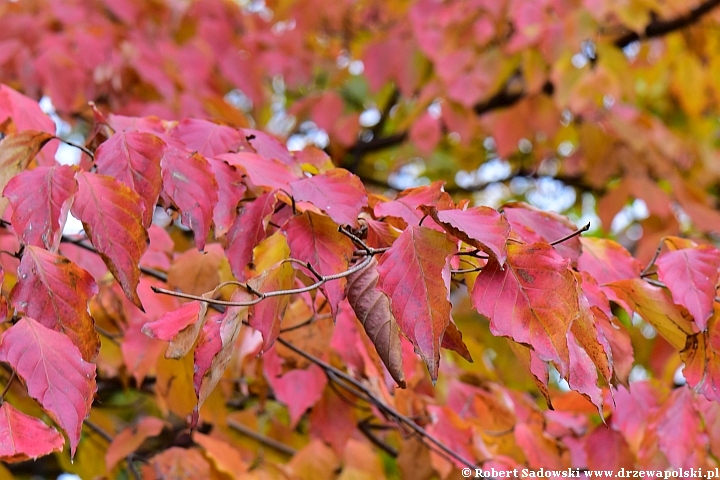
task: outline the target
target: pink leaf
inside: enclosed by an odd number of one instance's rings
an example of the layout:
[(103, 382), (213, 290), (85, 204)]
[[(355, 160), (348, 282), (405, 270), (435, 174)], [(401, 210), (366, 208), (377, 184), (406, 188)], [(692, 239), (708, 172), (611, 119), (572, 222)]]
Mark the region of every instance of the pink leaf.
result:
[[(560, 239), (577, 230), (576, 226), (567, 218), (553, 212), (543, 211), (521, 202), (515, 202), (503, 206), (502, 210), (515, 233), (525, 242), (530, 243), (541, 241), (549, 243)], [(554, 248), (564, 257), (570, 259), (574, 262), (578, 260), (582, 249), (579, 235), (557, 244)]]
[(76, 168), (65, 166), (55, 166), (53, 167), (39, 167), (32, 170), (23, 171), (8, 183), (3, 193), (9, 200), (13, 208), (12, 223), (13, 228), (25, 245), (44, 246), (47, 250), (57, 251), (64, 226), (73, 196), (78, 188), (74, 177)]
[(684, 248), (663, 253), (656, 261), (658, 268), (658, 276), (671, 292), (674, 303), (684, 306), (694, 318), (697, 325), (702, 331), (707, 327), (708, 319), (712, 316), (718, 280), (718, 271), (720, 267), (720, 252), (712, 246), (698, 246), (691, 248)]
[(307, 201), (326, 212), (338, 225), (349, 225), (357, 227), (357, 218), (363, 206), (367, 205), (367, 195), (360, 179), (346, 170), (342, 169), (334, 169), (324, 173), (291, 183), (292, 195), (296, 201)]
[(111, 176), (115, 178), (136, 191), (142, 200), (144, 208), (143, 215), (143, 224), (145, 228), (149, 227), (152, 221), (154, 210), (162, 188), (162, 183), (160, 162), (166, 148), (165, 143), (158, 137), (150, 133), (138, 132), (118, 132), (97, 148), (95, 159), (98, 173)]
[(145, 324), (142, 328), (143, 333), (151, 337), (171, 342), (166, 351), (166, 358), (181, 358), (189, 351), (202, 327), (207, 312), (208, 304), (204, 302), (192, 301), (173, 311), (167, 312), (156, 320)]
[(240, 167), (248, 176), (250, 181), (254, 186), (261, 187), (268, 189), (276, 189), (287, 188), (289, 184), (298, 179), (290, 170), (288, 166), (278, 161), (265, 158), (255, 153), (247, 152), (221, 154), (217, 158), (226, 161), (231, 165)]
[(250, 146), (247, 142), (242, 134), (238, 130), (224, 125), (220, 125), (201, 119), (183, 119), (169, 134), (184, 143), (188, 150), (195, 151), (204, 156), (209, 158), (223, 153), (234, 152), (240, 150), (250, 150)]
[(420, 208), (428, 214), (449, 233), (462, 241), (495, 257), (499, 264), (503, 265), (507, 256), (507, 249), (506, 244), (510, 231), (510, 226), (505, 218), (494, 209), (481, 206), (466, 210), (452, 209), (439, 211), (434, 207), (424, 207)]
[(63, 334), (47, 328), (29, 317), (24, 317), (9, 329), (3, 333), (0, 345), (0, 360), (9, 363), (27, 386), (28, 392), (69, 436), (72, 456), (80, 440), (82, 422), (89, 414), (96, 388), (95, 375), (96, 365), (84, 361), (77, 347)]
[(195, 243), (199, 250), (203, 250), (212, 222), (214, 208), (218, 200), (218, 185), (209, 162), (199, 154), (187, 152), (177, 148), (169, 148), (162, 159), (163, 194), (178, 208), (181, 213), (182, 224), (193, 230)]
[(47, 425), (39, 419), (25, 414), (13, 407), (6, 400), (0, 407), (0, 460), (10, 463), (19, 462), (47, 455), (53, 452), (61, 452), (65, 441), (63, 436), (54, 428)]
[[(327, 378), (324, 372), (319, 366), (312, 364), (306, 369), (294, 369), (278, 377), (279, 367), (273, 372), (266, 372), (268, 382), (272, 387), (277, 399), (288, 407), (290, 414), (291, 428), (295, 427), (305, 411), (319, 401), (327, 382)], [(277, 354), (273, 354), (276, 360), (281, 361)]]

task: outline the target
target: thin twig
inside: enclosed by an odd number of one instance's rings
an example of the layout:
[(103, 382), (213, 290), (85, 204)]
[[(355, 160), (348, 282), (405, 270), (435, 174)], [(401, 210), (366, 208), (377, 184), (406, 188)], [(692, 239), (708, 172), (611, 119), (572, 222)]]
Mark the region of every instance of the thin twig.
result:
[(83, 424), (85, 426), (98, 435), (103, 438), (106, 442), (111, 443), (114, 438), (103, 429), (89, 419), (86, 419)]
[(590, 230), (590, 222), (589, 222), (581, 228), (559, 239), (549, 243), (551, 244), (549, 245), (556, 245), (566, 241), (581, 234), (586, 231)]
[(372, 417), (367, 417), (358, 423), (358, 427), (363, 434), (376, 446), (384, 451), (394, 458), (398, 457), (398, 451), (394, 448), (383, 441), (373, 433), (374, 427), (376, 427), (369, 422)]
[(658, 246), (651, 260), (650, 261), (642, 271), (640, 274), (641, 277), (644, 277), (652, 267), (657, 259), (665, 243), (661, 241)]
[(261, 443), (289, 456), (293, 456), (298, 452), (295, 448), (259, 433), (251, 429), (231, 418), (227, 420), (228, 425), (233, 429)]
[(482, 271), (483, 267), (479, 266), (477, 267), (465, 269), (460, 269), (456, 270), (452, 269), (450, 271), (451, 274), (461, 274), (477, 272)]
[[(356, 389), (364, 393), (367, 397), (371, 399), (373, 404), (386, 415), (398, 421), (408, 427), (415, 433), (436, 447), (442, 455), (452, 459), (465, 466), (471, 468), (475, 468), (475, 463), (466, 459), (462, 456), (455, 452), (416, 423), (411, 419), (386, 404), (378, 398), (364, 385), (345, 373), (308, 353), (303, 350), (298, 348), (288, 341), (278, 337), (277, 342), (281, 344), (320, 367), (327, 372), (331, 372), (336, 376), (349, 383)], [(339, 385), (344, 386), (340, 382)]]
[(309, 292), (317, 289), (329, 281), (335, 280), (346, 277), (363, 269), (369, 265), (373, 257), (369, 254), (360, 262), (346, 271), (331, 275), (324, 276), (313, 284), (299, 288), (266, 292), (258, 292), (245, 283), (243, 287), (250, 293), (257, 295), (256, 299), (244, 302), (237, 302), (211, 299), (158, 287), (150, 286), (154, 292), (191, 300), (196, 300), (216, 305), (233, 306), (239, 307), (256, 305), (267, 298), (288, 295), (292, 295)]
[(14, 369), (11, 370), (11, 375), (6, 384), (6, 385), (3, 390), (0, 394), (0, 402), (1, 404), (4, 400), (5, 396), (9, 390), (12, 384), (16, 377), (16, 373)]
[(71, 142), (60, 137), (57, 136), (53, 137), (55, 138), (61, 142), (69, 146), (74, 147), (80, 150), (87, 155), (93, 160), (94, 160), (94, 153), (90, 150), (83, 146), (78, 145)]

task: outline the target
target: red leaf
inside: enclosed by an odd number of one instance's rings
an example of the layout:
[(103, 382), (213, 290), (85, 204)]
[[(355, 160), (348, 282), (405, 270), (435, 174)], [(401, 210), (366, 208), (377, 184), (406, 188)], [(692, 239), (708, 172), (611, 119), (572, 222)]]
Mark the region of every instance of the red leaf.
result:
[(541, 360), (555, 362), (564, 376), (567, 372), (569, 357), (567, 334), (574, 319), (580, 315), (575, 278), (566, 261), (549, 245), (542, 242), (529, 245), (508, 245), (508, 258), (504, 271), (492, 258), (477, 277), (472, 294), (473, 307), (490, 319), (490, 329), (493, 334), (510, 337), (516, 342), (531, 345)]
[(278, 189), (287, 188), (289, 184), (298, 179), (290, 170), (287, 166), (277, 161), (264, 158), (257, 154), (249, 152), (238, 152), (240, 153), (223, 154), (216, 157), (227, 162), (231, 165), (240, 167), (248, 176), (251, 183), (255, 186), (270, 189)]
[[(27, 168), (27, 167), (46, 143), (54, 137), (48, 133), (29, 130), (25, 130), (17, 133), (11, 133), (4, 137), (0, 142), (0, 190), (4, 190), (9, 181), (16, 175)], [(6, 87), (0, 85), (0, 117), (2, 112), (2, 89)], [(4, 210), (6, 204), (2, 202), (2, 208), (0, 208), (0, 212)]]
[(74, 454), (80, 438), (82, 422), (88, 416), (96, 389), (95, 375), (96, 365), (84, 361), (79, 351), (65, 335), (45, 327), (30, 317), (24, 317), (9, 329), (3, 333), (0, 345), (0, 360), (9, 363), (26, 384), (29, 393), (67, 434), (70, 440), (72, 456)]
[(718, 272), (720, 268), (720, 251), (710, 246), (705, 245), (674, 250), (663, 253), (656, 261), (658, 268), (658, 276), (665, 284), (670, 291), (674, 302), (685, 307), (693, 317), (700, 330), (704, 330), (713, 312), (713, 305), (716, 294), (716, 286), (718, 282)]
[(237, 210), (238, 204), (243, 197), (246, 191), (246, 187), (239, 171), (225, 162), (217, 159), (208, 159), (219, 187), (218, 194), (218, 201), (213, 211), (213, 218), (215, 238), (223, 237), (237, 217)]
[(65, 441), (63, 436), (56, 429), (49, 426), (37, 418), (24, 414), (5, 401), (0, 407), (0, 458), (3, 462), (14, 463), (36, 458), (55, 452), (61, 452)]
[(192, 301), (173, 311), (167, 312), (155, 321), (146, 323), (142, 328), (143, 333), (151, 337), (171, 342), (166, 351), (166, 358), (180, 358), (188, 352), (194, 343), (203, 325), (207, 311), (208, 304), (204, 302)]
[(580, 238), (582, 245), (582, 254), (578, 260), (578, 269), (589, 273), (599, 284), (603, 284), (618, 280), (637, 278), (640, 276), (641, 267), (638, 261), (623, 247), (613, 240), (589, 237)]
[(66, 258), (34, 246), (28, 246), (25, 250), (18, 271), (18, 281), (10, 295), (10, 300), (15, 308), (38, 321), (46, 327), (65, 333), (80, 351), (86, 362), (94, 359), (100, 349), (100, 340), (95, 330), (95, 323), (88, 313), (88, 301), (99, 291), (92, 276)]
[(37, 101), (22, 94), (5, 85), (0, 85), (0, 124), (4, 123), (10, 117), (15, 125), (16, 131), (29, 130), (34, 130), (43, 131), (53, 135), (55, 132), (55, 125), (51, 118), (44, 114), (39, 106)]
[(424, 212), (429, 215), (449, 233), (462, 241), (495, 257), (499, 264), (503, 265), (507, 256), (507, 249), (506, 244), (510, 231), (510, 225), (502, 215), (492, 208), (481, 206), (466, 210), (451, 209), (438, 211), (435, 207), (420, 207)]
[(25, 245), (44, 246), (47, 250), (57, 251), (64, 226), (73, 196), (78, 188), (74, 177), (76, 168), (65, 166), (55, 166), (53, 167), (39, 167), (32, 170), (22, 172), (11, 180), (5, 188), (2, 194), (8, 198), (13, 209), (12, 218), (12, 227)]
[(312, 364), (306, 369), (294, 369), (279, 377), (281, 369), (279, 356), (272, 350), (264, 355), (266, 377), (278, 400), (287, 406), (290, 414), (291, 429), (295, 427), (305, 411), (319, 401), (327, 383), (327, 377), (324, 372), (319, 366)]
[(450, 321), (449, 283), (450, 279), (448, 260), (456, 251), (456, 246), (444, 234), (424, 227), (410, 226), (405, 230), (391, 247), (380, 257), (378, 270), (379, 276), (378, 288), (391, 298), (391, 308), (401, 330), (416, 348), (428, 368), (433, 382), (437, 379), (442, 337)]
[(443, 182), (437, 181), (428, 186), (417, 187), (405, 190), (399, 194), (395, 200), (376, 204), (374, 208), (374, 213), (376, 217), (390, 216), (400, 218), (410, 225), (417, 225), (424, 214), (416, 209), (421, 205), (430, 205), (438, 207), (439, 210), (445, 210), (449, 208), (455, 208), (452, 200), (447, 193), (443, 191)]
[(212, 222), (214, 208), (218, 200), (218, 185), (209, 162), (199, 154), (187, 152), (177, 148), (169, 148), (162, 159), (163, 195), (168, 197), (181, 213), (181, 223), (193, 231), (195, 243), (199, 250), (203, 250)]
[(143, 217), (143, 224), (145, 228), (149, 227), (152, 221), (154, 210), (162, 188), (162, 183), (160, 163), (166, 147), (165, 142), (158, 137), (150, 133), (138, 132), (119, 132), (100, 145), (95, 154), (95, 162), (97, 166), (97, 173), (107, 175), (115, 178), (134, 190), (138, 193), (144, 206)]
[(142, 309), (142, 305), (136, 291), (140, 275), (139, 262), (148, 245), (148, 237), (142, 223), (142, 201), (135, 191), (111, 177), (85, 172), (78, 172), (77, 177), (79, 188), (71, 210), (72, 214), (81, 221), (91, 242), (122, 287), (125, 294), (135, 305)]
[(144, 442), (148, 438), (160, 435), (163, 429), (167, 425), (161, 420), (154, 417), (142, 417), (136, 425), (125, 429), (116, 435), (108, 447), (105, 457), (105, 463), (107, 471), (111, 471), (119, 462), (138, 449)]
[[(338, 226), (328, 217), (310, 212), (306, 212), (301, 215), (295, 216), (283, 227), (291, 252), (292, 257), (311, 264), (322, 275), (330, 275), (343, 272), (347, 269), (354, 250), (354, 246), (348, 237), (338, 232)], [(338, 304), (344, 297), (347, 278), (342, 278), (325, 283), (320, 289), (328, 300), (334, 318), (337, 314)]]
[(249, 150), (250, 146), (247, 142), (242, 134), (237, 130), (228, 126), (215, 124), (206, 120), (196, 119), (183, 119), (170, 133), (171, 136), (178, 139), (185, 144), (188, 150), (195, 151), (204, 156), (209, 158), (227, 152), (234, 152), (240, 150)]
[(354, 227), (358, 225), (357, 217), (363, 207), (367, 205), (367, 196), (364, 186), (359, 178), (346, 170), (338, 168), (312, 177), (296, 181), (290, 184), (295, 201), (306, 201), (311, 203), (322, 210), (339, 225), (350, 225)]
[[(289, 297), (285, 295), (267, 298), (252, 307), (249, 324), (263, 335), (262, 352), (268, 351), (274, 343), (280, 332), (280, 324), (288, 304)], [(260, 275), (249, 280), (248, 283), (255, 291), (264, 292), (280, 290), (286, 290), (292, 288), (295, 277), (294, 270), (290, 264), (286, 262), (281, 263), (267, 270)]]
[(262, 157), (269, 160), (277, 160), (286, 165), (292, 165), (294, 161), (286, 146), (277, 139), (266, 133), (258, 130), (250, 129), (242, 129), (242, 132), (255, 151)]
[(245, 203), (241, 211), (228, 231), (226, 253), (233, 274), (241, 281), (247, 279), (245, 269), (253, 260), (253, 249), (265, 236), (268, 221), (274, 210), (276, 202), (275, 192), (269, 192), (250, 202)]
[[(521, 202), (505, 204), (502, 210), (515, 233), (524, 241), (528, 243), (539, 242), (553, 242), (562, 238), (577, 230), (576, 226), (567, 218), (553, 212), (543, 211)], [(582, 250), (579, 235), (558, 244), (554, 248), (564, 257), (570, 259), (574, 262), (578, 260)]]
[(700, 414), (696, 411), (693, 400), (694, 394), (688, 387), (681, 387), (673, 391), (657, 413), (657, 422), (656, 426), (657, 444), (660, 450), (665, 454), (671, 468), (693, 468), (703, 463), (707, 457), (707, 438)]
[(380, 357), (393, 378), (401, 388), (405, 388), (406, 384), (402, 364), (402, 347), (399, 334), (399, 327), (390, 307), (390, 300), (386, 294), (375, 288), (378, 282), (377, 260), (373, 258), (367, 267), (349, 276), (346, 288), (348, 301), (364, 328)]

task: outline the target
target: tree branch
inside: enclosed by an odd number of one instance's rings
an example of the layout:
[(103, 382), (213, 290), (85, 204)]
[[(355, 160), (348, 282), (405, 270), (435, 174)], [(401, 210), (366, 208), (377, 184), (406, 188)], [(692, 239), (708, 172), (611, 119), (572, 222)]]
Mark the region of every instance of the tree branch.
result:
[(281, 453), (291, 456), (295, 455), (298, 452), (295, 448), (259, 433), (234, 420), (231, 418), (227, 420), (228, 426), (242, 434), (251, 438)]
[(673, 32), (689, 26), (697, 22), (714, 9), (720, 5), (720, 0), (707, 0), (691, 10), (687, 14), (668, 20), (655, 20), (648, 24), (643, 32), (639, 33), (635, 32), (630, 32), (616, 39), (613, 43), (619, 48), (623, 48), (634, 42), (659, 37)]

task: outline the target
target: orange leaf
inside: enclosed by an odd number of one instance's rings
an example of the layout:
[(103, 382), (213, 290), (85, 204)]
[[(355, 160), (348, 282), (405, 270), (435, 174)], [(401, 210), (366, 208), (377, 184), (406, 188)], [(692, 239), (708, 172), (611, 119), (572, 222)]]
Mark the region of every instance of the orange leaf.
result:
[(148, 247), (148, 235), (142, 223), (143, 208), (141, 199), (135, 191), (111, 177), (79, 171), (76, 177), (79, 185), (78, 193), (71, 209), (72, 214), (81, 221), (91, 242), (122, 287), (125, 294), (135, 305), (142, 309), (142, 304), (136, 290), (140, 279), (139, 260)]
[(116, 464), (139, 448), (147, 438), (159, 435), (167, 424), (160, 419), (153, 417), (142, 417), (136, 425), (125, 429), (116, 435), (107, 449), (105, 457), (105, 464), (108, 471), (112, 470)]
[(100, 340), (95, 330), (95, 323), (88, 311), (88, 301), (99, 291), (91, 275), (66, 258), (34, 246), (28, 246), (25, 250), (18, 271), (19, 278), (10, 295), (10, 300), (14, 307), (51, 329), (64, 332), (81, 352), (84, 359), (90, 362), (97, 354), (100, 347)]

